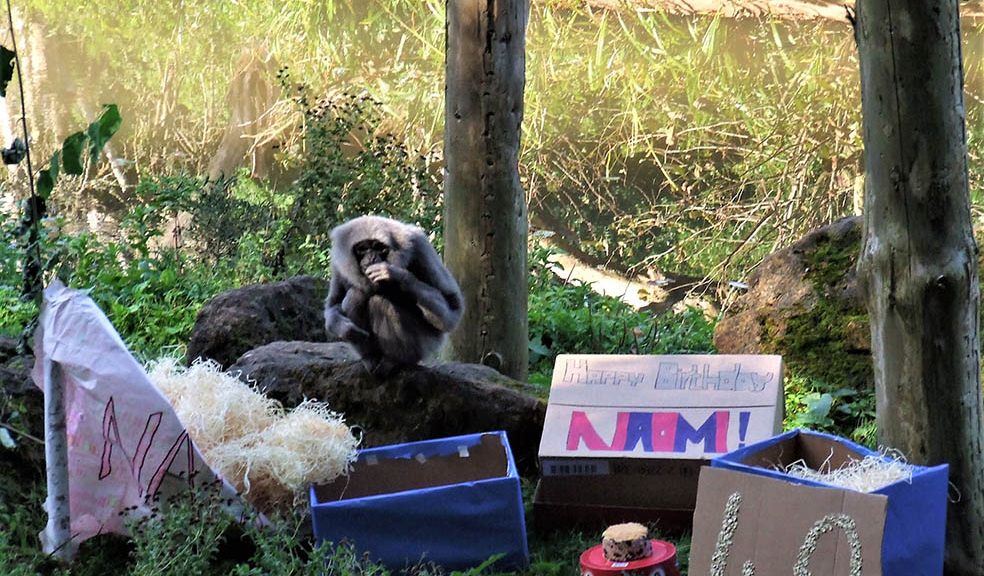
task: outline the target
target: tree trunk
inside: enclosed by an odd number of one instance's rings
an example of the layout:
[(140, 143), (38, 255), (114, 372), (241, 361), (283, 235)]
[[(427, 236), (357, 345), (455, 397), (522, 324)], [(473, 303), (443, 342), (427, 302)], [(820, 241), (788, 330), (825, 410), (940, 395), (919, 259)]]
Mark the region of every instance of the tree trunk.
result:
[(866, 280), (872, 335), (880, 442), (903, 451), (914, 464), (950, 463), (950, 479), (962, 496), (948, 508), (946, 574), (984, 575), (984, 437), (979, 357), (979, 291), (975, 242), (972, 234), (968, 186), (958, 0), (858, 0), (857, 29), (861, 75), (866, 181), (864, 214), (865, 238), (859, 265)]
[(528, 222), (525, 195), (519, 180), (518, 159), (525, 78), (525, 38), (529, 0), (447, 0), (446, 8), (445, 195), (445, 258), (450, 270), (460, 282), (465, 298), (465, 316), (450, 341), (450, 355), (454, 360), (486, 364), (517, 380), (526, 381), (528, 366), (528, 321), (527, 312), (528, 276), (526, 259)]

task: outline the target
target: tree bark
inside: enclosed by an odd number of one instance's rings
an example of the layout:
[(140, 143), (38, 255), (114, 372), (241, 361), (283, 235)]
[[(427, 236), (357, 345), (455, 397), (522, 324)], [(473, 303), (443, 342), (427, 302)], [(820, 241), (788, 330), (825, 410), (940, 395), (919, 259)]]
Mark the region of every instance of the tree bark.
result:
[(68, 449), (64, 383), (61, 367), (49, 359), (44, 366), (45, 453), (47, 478), (47, 497), (45, 503), (48, 519), (45, 529), (39, 534), (44, 552), (65, 563), (71, 562), (76, 552), (76, 546), (72, 539), (70, 527), (70, 502), (69, 498)]
[(525, 35), (528, 16), (528, 0), (447, 0), (446, 13), (445, 190), (445, 260), (461, 285), (465, 299), (465, 313), (460, 327), (451, 335), (449, 353), (454, 360), (488, 365), (515, 379), (525, 381), (528, 369), (528, 336), (527, 205), (517, 171), (525, 78)]
[(866, 180), (864, 216), (864, 243), (859, 265), (865, 279), (871, 323), (880, 443), (902, 450), (914, 464), (950, 463), (950, 479), (962, 496), (948, 508), (946, 574), (984, 575), (984, 437), (979, 356), (979, 284), (969, 202), (958, 0), (858, 0), (857, 29), (861, 75)]

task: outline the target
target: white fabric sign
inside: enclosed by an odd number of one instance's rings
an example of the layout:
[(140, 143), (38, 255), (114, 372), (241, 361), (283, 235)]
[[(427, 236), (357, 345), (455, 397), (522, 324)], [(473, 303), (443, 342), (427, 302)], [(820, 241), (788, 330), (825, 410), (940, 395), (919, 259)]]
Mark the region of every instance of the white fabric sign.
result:
[[(125, 516), (149, 513), (148, 501), (156, 495), (164, 497), (177, 491), (216, 480), (215, 475), (203, 461), (168, 401), (149, 380), (142, 366), (131, 354), (107, 318), (86, 293), (68, 288), (56, 281), (44, 291), (44, 305), (35, 339), (36, 363), (32, 375), (36, 384), (44, 391), (44, 362), (56, 362), (61, 366), (64, 379), (67, 430), (71, 532), (76, 544), (100, 533), (110, 532), (125, 533)], [(235, 492), (226, 484), (225, 491)]]

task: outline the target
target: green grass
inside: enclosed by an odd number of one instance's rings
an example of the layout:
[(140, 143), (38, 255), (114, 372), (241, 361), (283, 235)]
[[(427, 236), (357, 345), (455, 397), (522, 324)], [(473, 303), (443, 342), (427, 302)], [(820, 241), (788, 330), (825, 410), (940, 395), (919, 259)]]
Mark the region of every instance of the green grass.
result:
[[(300, 513), (277, 518), (268, 528), (249, 523), (237, 524), (221, 510), (221, 502), (208, 490), (184, 494), (167, 505), (159, 507), (159, 514), (132, 524), (133, 536), (128, 538), (112, 535), (98, 536), (82, 544), (70, 570), (65, 570), (44, 556), (38, 549), (36, 535), (45, 523), (40, 506), (44, 486), (36, 483), (29, 493), (0, 501), (0, 523), (5, 529), (0, 532), (0, 572), (7, 576), (24, 576), (37, 574), (101, 576), (112, 573), (121, 576), (243, 576), (318, 575), (347, 576), (388, 575), (394, 572), (356, 553), (347, 545), (315, 547), (306, 528), (310, 521)], [(574, 530), (543, 533), (529, 530), (530, 567), (521, 574), (533, 576), (559, 576), (577, 573), (579, 553), (600, 542), (600, 534)], [(465, 571), (450, 571), (423, 561), (408, 572), (417, 576), (472, 576), (513, 573), (497, 572), (487, 563)], [(678, 547), (678, 559), (685, 570), (689, 549), (689, 537), (671, 539), (661, 535), (655, 526), (650, 526), (653, 536), (672, 540)], [(524, 499), (529, 510), (532, 484), (524, 481)], [(527, 516), (527, 526), (534, 526), (535, 519)]]
[(534, 247), (530, 256), (529, 332), (530, 338), (530, 382), (548, 389), (556, 355), (567, 353), (593, 354), (638, 354), (713, 353), (712, 343), (714, 320), (706, 318), (702, 311), (692, 308), (680, 313), (659, 315), (637, 310), (615, 298), (603, 296), (593, 291), (590, 285), (558, 278), (548, 269), (547, 259), (551, 251)]

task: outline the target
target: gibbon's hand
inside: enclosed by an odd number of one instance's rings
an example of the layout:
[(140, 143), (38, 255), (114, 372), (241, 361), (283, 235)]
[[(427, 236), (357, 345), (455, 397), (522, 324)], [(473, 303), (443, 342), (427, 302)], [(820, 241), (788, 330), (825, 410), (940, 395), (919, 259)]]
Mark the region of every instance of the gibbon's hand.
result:
[(385, 263), (376, 263), (367, 267), (365, 271), (366, 277), (375, 285), (386, 282), (391, 282), (402, 286), (409, 275), (408, 271), (402, 268)]
[(341, 338), (346, 341), (356, 344), (361, 344), (369, 342), (371, 339), (369, 332), (359, 327), (350, 321), (349, 321), (342, 331)]

